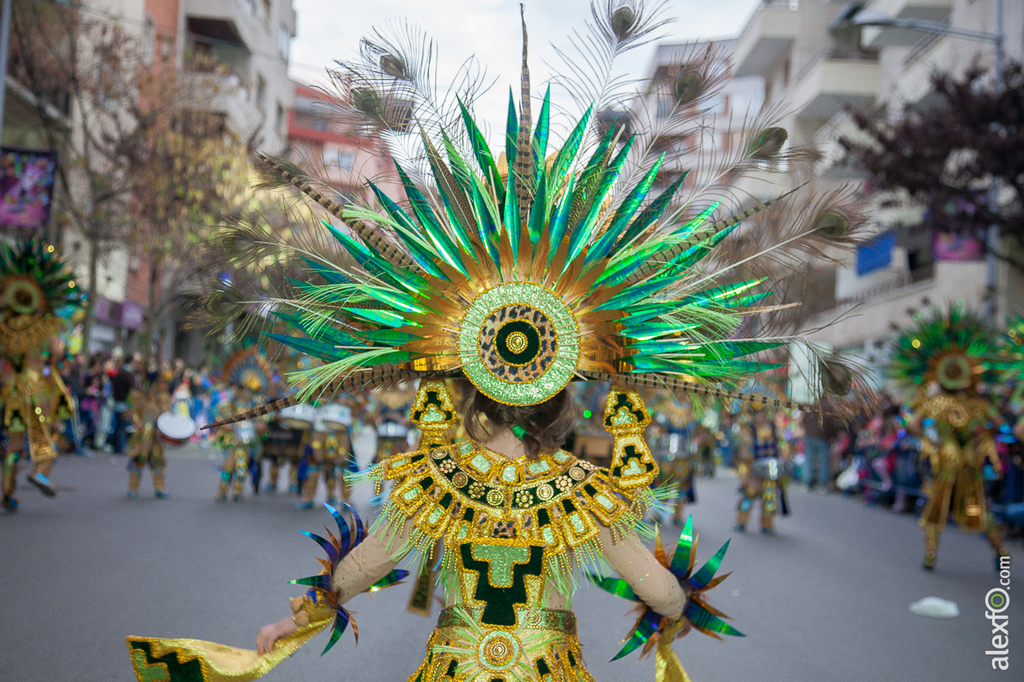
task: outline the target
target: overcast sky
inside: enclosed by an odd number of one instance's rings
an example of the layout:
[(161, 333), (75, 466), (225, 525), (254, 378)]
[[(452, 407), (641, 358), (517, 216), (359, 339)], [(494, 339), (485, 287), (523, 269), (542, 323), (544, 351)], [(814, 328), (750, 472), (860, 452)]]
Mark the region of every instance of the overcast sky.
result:
[[(293, 42), (291, 54), (291, 76), (304, 84), (324, 84), (324, 70), (336, 59), (347, 59), (354, 55), (360, 38), (372, 27), (400, 17), (418, 25), (437, 41), (439, 49), (439, 81), (447, 83), (465, 59), (473, 55), (486, 66), (488, 75), (498, 80), (486, 98), (477, 104), (477, 115), (503, 126), (509, 86), (517, 86), (520, 71), (521, 41), (518, 0), (292, 0), (298, 15), (297, 36)], [(669, 0), (664, 14), (676, 20), (664, 28), (665, 42), (682, 42), (691, 40), (736, 37), (761, 0)], [(551, 73), (544, 62), (557, 62), (551, 43), (568, 48), (567, 36), (573, 28), (582, 30), (589, 15), (589, 0), (525, 0), (527, 27), (529, 32), (531, 79), (536, 84), (545, 82)], [(645, 73), (653, 52), (653, 44), (631, 51), (621, 62), (621, 66), (638, 75)], [(541, 96), (535, 84), (534, 96)]]

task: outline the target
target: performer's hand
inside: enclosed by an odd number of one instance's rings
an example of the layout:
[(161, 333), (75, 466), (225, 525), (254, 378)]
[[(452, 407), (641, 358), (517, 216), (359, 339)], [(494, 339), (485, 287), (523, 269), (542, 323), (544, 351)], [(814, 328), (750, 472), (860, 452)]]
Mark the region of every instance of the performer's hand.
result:
[(258, 633), (256, 640), (258, 654), (262, 655), (272, 650), (276, 641), (293, 633), (297, 630), (297, 626), (294, 622), (292, 616), (288, 616), (276, 622), (263, 626)]

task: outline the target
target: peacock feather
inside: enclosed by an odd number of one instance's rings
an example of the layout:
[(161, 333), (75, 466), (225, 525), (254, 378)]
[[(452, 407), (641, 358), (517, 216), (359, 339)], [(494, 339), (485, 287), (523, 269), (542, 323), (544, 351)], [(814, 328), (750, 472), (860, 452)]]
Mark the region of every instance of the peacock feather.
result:
[[(255, 302), (294, 331), (271, 337), (323, 363), (294, 376), (303, 399), (351, 387), (374, 387), (380, 377), (466, 377), (483, 393), (506, 404), (527, 405), (546, 401), (573, 380), (607, 380), (722, 396), (753, 374), (778, 365), (768, 356), (797, 337), (749, 333), (743, 319), (771, 311), (767, 279), (749, 266), (789, 251), (851, 245), (861, 219), (839, 204), (850, 196), (809, 197), (797, 190), (752, 206), (735, 207), (729, 196), (680, 198), (681, 177), (660, 193), (656, 188), (664, 155), (650, 153), (650, 138), (615, 124), (602, 129), (597, 115), (611, 87), (575, 88), (574, 94), (591, 92), (591, 104), (566, 127), (570, 131), (560, 145), (553, 142), (551, 88), (547, 88), (534, 121), (524, 23), (522, 76), (518, 108), (511, 93), (500, 154), (491, 147), (468, 99), (456, 98), (455, 116), (445, 112), (419, 60), (412, 57), (401, 40), (386, 41), (376, 32), (360, 62), (343, 66), (350, 80), (376, 92), (370, 101), (408, 100), (411, 114), (397, 126), (375, 109), (369, 119), (396, 148), (419, 145), (416, 154), (394, 153), (394, 169), (406, 198), (390, 195), (370, 180), (374, 203), (341, 207), (318, 189), (317, 183), (288, 162), (267, 158), (268, 172), (307, 195), (325, 214), (305, 228), (331, 236), (332, 248), (302, 249), (272, 235), (255, 238), (241, 226), (227, 232), (223, 245), (250, 244), (257, 257), (238, 252), (237, 259), (255, 263), (269, 250), (290, 251), (308, 266), (309, 277)], [(642, 42), (662, 23), (638, 1), (594, 6), (594, 34), (609, 59)], [(753, 217), (767, 214), (789, 220), (780, 240), (747, 253), (729, 243)], [(764, 123), (758, 140), (745, 147), (739, 168), (783, 155), (784, 134)], [(695, 61), (676, 103), (689, 109), (715, 93), (716, 78), (699, 71), (710, 63)], [(232, 295), (223, 287), (213, 298)]]

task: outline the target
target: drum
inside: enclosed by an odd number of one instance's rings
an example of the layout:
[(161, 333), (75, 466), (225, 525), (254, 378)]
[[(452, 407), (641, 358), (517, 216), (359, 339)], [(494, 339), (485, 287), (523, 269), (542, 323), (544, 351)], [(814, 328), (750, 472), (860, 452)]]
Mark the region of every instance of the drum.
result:
[(299, 430), (308, 430), (312, 428), (316, 418), (316, 408), (311, 405), (303, 404), (288, 407), (279, 411), (278, 420), (287, 428)]
[(351, 409), (347, 406), (335, 404), (331, 404), (323, 406), (319, 409), (318, 416), (323, 425), (329, 430), (342, 430), (352, 425), (352, 416)]
[(788, 478), (792, 477), (793, 471), (793, 463), (789, 460), (784, 460), (777, 458), (764, 458), (753, 461), (752, 472), (757, 479), (776, 481), (780, 479)]
[(393, 438), (403, 438), (407, 437), (409, 429), (405, 425), (392, 421), (383, 421), (377, 423), (376, 428), (378, 437)]
[(167, 412), (160, 415), (157, 420), (157, 430), (161, 441), (172, 446), (180, 446), (186, 444), (189, 439), (196, 431), (195, 422), (189, 417), (171, 412)]

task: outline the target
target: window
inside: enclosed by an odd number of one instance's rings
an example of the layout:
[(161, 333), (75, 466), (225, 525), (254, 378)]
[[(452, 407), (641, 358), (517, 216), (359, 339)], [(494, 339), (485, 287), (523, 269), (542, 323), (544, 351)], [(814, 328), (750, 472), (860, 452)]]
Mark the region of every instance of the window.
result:
[(279, 28), (279, 37), (278, 48), (279, 52), (286, 62), (289, 59), (290, 51), (291, 31), (286, 24), (282, 23)]
[(258, 108), (263, 112), (266, 96), (266, 81), (261, 75), (257, 75), (256, 96), (256, 103)]
[(354, 153), (336, 148), (324, 147), (322, 154), (323, 162), (326, 168), (330, 169), (333, 168), (341, 170), (349, 171), (354, 168), (355, 157)]

